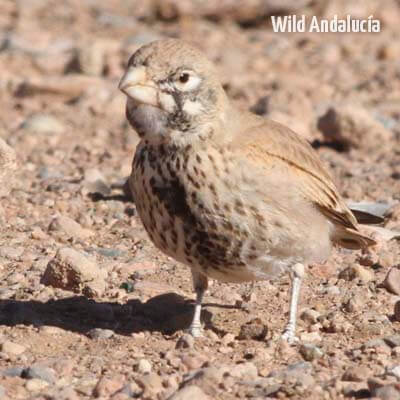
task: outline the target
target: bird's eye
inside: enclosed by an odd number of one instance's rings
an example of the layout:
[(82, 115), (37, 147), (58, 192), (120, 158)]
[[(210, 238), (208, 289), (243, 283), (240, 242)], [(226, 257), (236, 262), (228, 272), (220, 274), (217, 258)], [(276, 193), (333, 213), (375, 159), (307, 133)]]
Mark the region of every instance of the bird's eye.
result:
[(195, 72), (184, 70), (186, 71), (182, 71), (177, 74), (173, 76), (173, 84), (177, 90), (184, 92), (189, 91), (195, 90), (200, 84), (202, 80)]
[(180, 74), (179, 79), (180, 83), (187, 83), (190, 77), (189, 73), (185, 72), (184, 72)]

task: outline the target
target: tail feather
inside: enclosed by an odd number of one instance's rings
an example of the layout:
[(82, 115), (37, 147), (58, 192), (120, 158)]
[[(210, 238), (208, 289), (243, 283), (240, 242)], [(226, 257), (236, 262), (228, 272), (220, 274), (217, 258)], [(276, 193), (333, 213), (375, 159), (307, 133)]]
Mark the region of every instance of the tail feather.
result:
[(370, 224), (374, 225), (376, 224), (380, 224), (384, 222), (384, 218), (380, 216), (375, 215), (368, 212), (356, 209), (351, 209), (351, 211), (357, 220), (358, 224)]
[(338, 245), (345, 248), (355, 250), (359, 249), (363, 249), (374, 245), (378, 242), (365, 235), (354, 229), (345, 227), (340, 227), (336, 226), (336, 230), (333, 236), (333, 241)]

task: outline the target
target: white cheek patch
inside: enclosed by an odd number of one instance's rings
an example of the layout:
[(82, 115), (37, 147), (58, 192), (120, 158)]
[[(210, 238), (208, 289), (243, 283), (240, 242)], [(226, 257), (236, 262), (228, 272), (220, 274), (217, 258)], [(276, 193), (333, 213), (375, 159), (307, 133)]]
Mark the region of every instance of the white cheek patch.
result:
[(195, 116), (200, 114), (203, 110), (203, 108), (202, 104), (198, 101), (196, 101), (186, 100), (183, 106), (183, 111), (189, 115)]
[(176, 106), (173, 96), (170, 94), (161, 92), (159, 95), (159, 105), (160, 103), (162, 109), (168, 112), (173, 112)]

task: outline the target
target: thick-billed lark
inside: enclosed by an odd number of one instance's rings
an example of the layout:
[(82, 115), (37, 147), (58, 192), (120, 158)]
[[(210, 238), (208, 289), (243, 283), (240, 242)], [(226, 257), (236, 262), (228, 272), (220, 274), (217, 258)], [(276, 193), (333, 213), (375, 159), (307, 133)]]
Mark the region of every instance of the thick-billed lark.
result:
[(126, 117), (141, 138), (136, 150), (130, 182), (139, 215), (151, 239), (160, 250), (191, 268), (194, 286), (197, 296), (193, 319), (189, 330), (195, 337), (201, 333), (200, 314), (203, 295), (208, 286), (208, 277), (227, 282), (241, 282), (274, 278), (286, 272), (290, 273), (292, 281), (289, 321), (282, 336), (290, 342), (295, 340), (296, 313), (299, 294), (305, 264), (324, 261), (329, 255), (333, 244), (352, 249), (360, 249), (375, 243), (358, 231), (356, 218), (344, 203), (330, 177), (312, 147), (302, 138), (286, 127), (248, 112), (239, 111), (231, 104), (219, 81), (214, 67), (201, 52), (180, 40), (168, 39), (153, 42), (140, 48), (131, 57), (119, 87), (127, 96)]

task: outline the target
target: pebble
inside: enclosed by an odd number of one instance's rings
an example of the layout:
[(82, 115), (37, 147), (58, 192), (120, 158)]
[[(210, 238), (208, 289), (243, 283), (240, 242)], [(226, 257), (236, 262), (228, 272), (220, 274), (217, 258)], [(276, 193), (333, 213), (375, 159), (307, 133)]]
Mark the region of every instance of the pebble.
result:
[(37, 113), (39, 114), (34, 114), (26, 119), (22, 125), (22, 128), (34, 133), (55, 134), (62, 134), (66, 131), (66, 127), (60, 120), (55, 117), (51, 115), (47, 114)]
[(400, 295), (400, 269), (395, 267), (392, 267), (388, 272), (382, 284), (382, 285), (385, 289), (391, 293), (396, 295)]
[(360, 312), (363, 308), (365, 304), (365, 299), (360, 296), (356, 296), (351, 298), (346, 302), (345, 301), (344, 308), (345, 310), (350, 313)]
[(250, 362), (243, 362), (245, 363), (241, 363), (237, 364), (230, 369), (229, 374), (233, 377), (244, 380), (251, 380), (255, 379), (258, 375), (258, 371), (256, 366), (254, 363)]
[(55, 326), (47, 325), (43, 325), (42, 327), (41, 325), (39, 329), (40, 333), (41, 333), (49, 335), (54, 336), (64, 335), (66, 332), (65, 330), (59, 327)]
[(79, 223), (67, 216), (62, 215), (53, 219), (49, 227), (49, 231), (61, 231), (68, 235), (69, 237), (80, 240), (84, 240), (94, 235), (94, 232), (88, 229), (83, 228)]
[(311, 309), (304, 309), (300, 315), (300, 318), (304, 321), (311, 325), (317, 323), (320, 316), (320, 314), (318, 311)]
[(163, 390), (163, 386), (161, 377), (156, 373), (155, 372), (151, 372), (148, 374), (146, 374), (136, 378), (137, 383), (150, 395), (155, 395)]
[(372, 394), (377, 398), (381, 400), (399, 400), (400, 398), (400, 390), (399, 385), (386, 385), (376, 389)]
[(400, 365), (397, 365), (387, 369), (386, 374), (389, 375), (396, 377), (400, 382)]
[(373, 118), (369, 111), (355, 104), (341, 104), (340, 106), (336, 105), (329, 108), (325, 114), (320, 117), (317, 124), (317, 128), (321, 131), (327, 140), (342, 144), (347, 149), (352, 147), (357, 148), (361, 148), (368, 150), (381, 143), (391, 140), (392, 136), (392, 132), (386, 129), (380, 122)]
[(226, 333), (221, 340), (221, 343), (225, 346), (227, 346), (233, 344), (235, 341), (235, 335), (231, 333)]
[(6, 245), (0, 247), (0, 256), (11, 260), (15, 260), (19, 259), (22, 255), (24, 251), (24, 248), (19, 246), (6, 246)]
[(169, 400), (210, 400), (210, 397), (204, 393), (202, 389), (195, 385), (187, 385), (178, 391), (170, 397), (169, 396)]
[(152, 364), (146, 359), (140, 359), (137, 366), (137, 372), (144, 374), (150, 373), (152, 369)]
[(127, 395), (131, 398), (137, 398), (143, 393), (143, 389), (135, 382), (131, 382), (127, 384), (123, 386), (123, 387), (119, 392)]
[(5, 398), (6, 392), (5, 388), (1, 385), (0, 386), (0, 398), (1, 400), (4, 396)]
[(25, 385), (26, 389), (29, 391), (39, 391), (44, 389), (49, 386), (49, 383), (47, 381), (35, 378), (28, 380)]
[(322, 357), (324, 353), (323, 352), (319, 347), (313, 344), (308, 343), (304, 343), (299, 347), (299, 352), (302, 356), (305, 361), (312, 361)]
[(303, 361), (305, 362), (299, 362), (292, 364), (288, 365), (287, 368), (281, 370), (271, 371), (268, 377), (271, 377), (279, 379), (283, 379), (292, 378), (300, 381), (311, 374), (312, 370), (312, 364), (309, 362)]
[(87, 43), (80, 47), (77, 53), (77, 62), (79, 66), (79, 71), (86, 75), (98, 76), (102, 76), (105, 68), (105, 47), (102, 41), (95, 40), (91, 43)]
[(186, 349), (193, 348), (194, 346), (195, 340), (193, 336), (185, 333), (179, 338), (176, 344), (176, 349)]
[(7, 340), (0, 345), (1, 351), (3, 351), (5, 353), (15, 355), (19, 355), (25, 352), (26, 351), (26, 347), (22, 345), (12, 342)]
[(81, 292), (89, 297), (101, 296), (105, 290), (106, 286), (105, 279), (107, 275), (106, 271), (98, 267), (95, 262), (89, 259), (81, 253), (71, 248), (60, 248), (57, 252), (54, 258), (48, 264), (41, 281), (45, 285), (72, 291), (76, 293)]
[(345, 372), (342, 377), (342, 380), (345, 381), (358, 382), (362, 382), (366, 380), (370, 374), (371, 372), (369, 368), (363, 365), (359, 365), (348, 368)]
[(3, 376), (16, 377), (21, 377), (22, 374), (24, 370), (24, 368), (20, 367), (11, 367), (1, 372), (2, 377)]
[(400, 322), (400, 300), (399, 300), (395, 303), (394, 308), (394, 320)]
[(109, 329), (93, 328), (86, 334), (92, 339), (108, 339), (114, 336), (114, 331), (113, 331)]
[(330, 285), (332, 286), (327, 286), (324, 291), (325, 294), (329, 296), (337, 296), (341, 295), (341, 291), (339, 287), (335, 285)]
[(38, 365), (34, 365), (32, 366), (27, 368), (22, 372), (21, 377), (27, 379), (39, 379), (47, 382), (51, 384), (55, 382), (56, 380), (56, 376), (55, 371), (51, 368)]
[(108, 398), (123, 388), (124, 384), (123, 385), (122, 379), (116, 378), (101, 377), (98, 381), (94, 389), (93, 390), (93, 395), (97, 398)]
[(368, 282), (374, 279), (374, 273), (370, 271), (364, 267), (358, 264), (349, 267), (340, 272), (338, 277), (347, 281), (351, 281), (358, 278), (359, 279), (363, 282)]
[(238, 337), (239, 340), (264, 340), (268, 332), (268, 328), (258, 317), (246, 323), (241, 326), (240, 331)]
[(208, 357), (204, 355), (196, 353), (191, 353), (189, 354), (183, 354), (180, 356), (182, 364), (186, 366), (188, 370), (192, 370), (200, 368), (208, 361), (209, 361)]
[(89, 193), (98, 193), (104, 196), (107, 196), (111, 194), (111, 189), (106, 183), (106, 181), (102, 173), (98, 169), (92, 168), (84, 171), (84, 186)]
[(374, 348), (374, 349), (379, 348), (389, 348), (383, 339), (372, 339), (366, 342), (361, 346), (362, 350), (364, 350)]
[(400, 346), (400, 334), (395, 334), (393, 335), (384, 337), (383, 339), (386, 344), (392, 348)]

